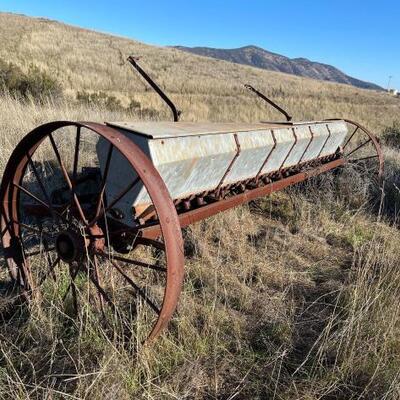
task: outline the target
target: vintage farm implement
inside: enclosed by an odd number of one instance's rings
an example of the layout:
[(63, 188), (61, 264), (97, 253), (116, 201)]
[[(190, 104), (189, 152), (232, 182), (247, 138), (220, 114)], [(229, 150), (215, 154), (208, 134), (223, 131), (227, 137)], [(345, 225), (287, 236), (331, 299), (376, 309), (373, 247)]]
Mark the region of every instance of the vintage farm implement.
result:
[(142, 340), (155, 338), (167, 324), (176, 309), (184, 274), (184, 253), (181, 228), (233, 207), (350, 163), (357, 168), (372, 169), (378, 178), (383, 173), (383, 159), (378, 140), (366, 129), (354, 122), (340, 119), (309, 122), (293, 122), (287, 113), (252, 87), (247, 87), (283, 113), (288, 121), (249, 124), (237, 123), (200, 123), (178, 122), (179, 113), (171, 101), (131, 57), (132, 64), (171, 107), (175, 122), (108, 122), (104, 124), (88, 122), (51, 122), (38, 127), (24, 137), (12, 153), (3, 175), (0, 194), (2, 247), (12, 280), (19, 288), (19, 296), (30, 298), (51, 282), (64, 281), (62, 300), (72, 302), (75, 308), (83, 297), (104, 315), (118, 312), (130, 314), (137, 323)]

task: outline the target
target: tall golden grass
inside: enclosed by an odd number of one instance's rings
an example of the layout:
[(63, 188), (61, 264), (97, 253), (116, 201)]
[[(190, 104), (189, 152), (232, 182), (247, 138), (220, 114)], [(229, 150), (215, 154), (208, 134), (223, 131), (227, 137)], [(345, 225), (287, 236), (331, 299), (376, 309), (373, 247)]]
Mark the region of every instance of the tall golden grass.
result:
[(104, 91), (118, 97), (127, 105), (131, 97), (140, 102), (144, 108), (150, 108), (161, 111), (164, 118), (169, 117), (168, 111), (160, 100), (137, 75), (125, 60), (128, 55), (142, 56), (142, 65), (171, 96), (183, 113), (182, 120), (233, 121), (247, 122), (282, 118), (274, 110), (259, 101), (250, 93), (243, 88), (243, 84), (249, 83), (259, 88), (289, 110), (296, 119), (314, 119), (338, 117), (352, 117), (369, 124), (371, 129), (378, 129), (391, 124), (400, 109), (399, 100), (385, 93), (358, 89), (350, 86), (324, 82), (264, 70), (193, 55), (173, 49), (146, 45), (132, 40), (86, 30), (42, 19), (34, 19), (0, 12), (0, 57), (7, 61), (14, 62), (26, 71), (34, 64), (58, 80), (63, 85), (65, 92), (74, 97), (79, 90)]
[[(45, 308), (34, 302), (25, 310), (0, 323), (0, 397), (6, 399), (306, 399), (400, 399), (400, 274), (398, 267), (400, 244), (396, 213), (374, 206), (381, 201), (380, 194), (370, 190), (368, 179), (349, 169), (337, 176), (328, 174), (303, 185), (230, 211), (197, 224), (185, 230), (186, 278), (178, 312), (171, 328), (154, 345), (137, 354), (131, 351), (132, 345), (105, 333), (94, 317), (86, 316), (71, 320), (55, 305)], [(140, 53), (154, 76), (171, 92), (188, 120), (254, 121), (279, 117), (241, 89), (240, 83), (250, 82), (265, 90), (300, 118), (314, 119), (332, 116), (351, 117), (378, 131), (399, 119), (399, 102), (385, 94), (355, 89), (350, 87), (308, 80), (207, 59), (46, 21), (0, 14), (0, 56), (26, 67), (32, 62), (58, 77), (71, 97), (79, 90), (106, 90), (126, 101), (132, 96), (146, 106), (167, 113), (151, 92), (147, 92), (126, 66), (118, 65), (119, 54)], [(21, 102), (7, 94), (0, 97), (0, 175), (16, 143), (35, 126), (51, 120), (119, 120), (139, 117), (75, 103), (70, 97), (54, 102), (50, 99), (39, 105), (33, 99)], [(388, 158), (386, 196), (392, 202), (397, 202), (395, 185), (400, 163), (396, 149), (384, 148)], [(4, 261), (1, 276), (8, 280)]]

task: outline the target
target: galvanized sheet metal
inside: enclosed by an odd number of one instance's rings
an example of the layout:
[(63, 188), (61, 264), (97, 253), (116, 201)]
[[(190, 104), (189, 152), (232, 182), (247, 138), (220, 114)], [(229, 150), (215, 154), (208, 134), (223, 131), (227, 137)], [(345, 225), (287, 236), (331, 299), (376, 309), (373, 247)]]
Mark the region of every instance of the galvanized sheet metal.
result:
[(270, 153), (274, 146), (274, 140), (271, 130), (264, 130), (262, 131), (258, 131), (242, 132), (237, 134), (238, 144), (239, 142), (240, 151), (229, 172), (223, 181), (223, 185), (233, 183), (250, 178), (255, 177), (259, 171), (268, 154)]
[(302, 160), (303, 161), (308, 161), (317, 158), (320, 154), (329, 136), (329, 132), (327, 128), (326, 124), (318, 124), (310, 126), (310, 130), (313, 138)]
[(157, 160), (157, 168), (167, 185), (171, 195), (174, 198), (180, 198), (189, 196), (194, 193), (194, 189), (198, 193), (209, 190), (215, 189), (218, 185), (236, 154), (237, 150), (236, 142), (233, 134), (225, 134), (223, 135), (213, 135), (173, 138), (166, 140), (155, 140), (151, 141), (150, 155), (153, 160)]
[[(156, 122), (146, 123), (130, 123), (123, 129), (117, 129), (139, 146), (149, 157), (162, 177), (173, 199), (186, 198), (192, 195), (216, 189), (218, 187), (256, 177), (258, 173), (265, 174), (311, 160), (324, 155), (333, 154), (343, 142), (347, 132), (347, 126), (342, 120), (341, 121), (294, 124), (208, 124)], [(106, 194), (112, 198), (113, 193), (135, 178), (130, 171), (125, 160), (114, 155)], [(132, 205), (140, 209), (150, 202), (147, 192), (144, 188), (137, 188), (124, 198), (124, 208)], [(107, 149), (100, 139), (98, 149), (100, 163), (104, 165)], [(134, 134), (134, 129), (141, 132)]]
[(261, 130), (265, 130), (266, 128), (265, 124), (260, 123), (256, 124), (242, 123), (212, 123), (178, 122), (163, 121), (157, 122), (145, 121), (143, 122), (108, 122), (105, 124), (115, 127), (124, 129), (135, 134), (139, 134), (154, 139), (161, 139), (179, 137), (217, 134), (252, 131)]
[(330, 133), (330, 135), (320, 155), (323, 156), (335, 153), (338, 148), (343, 145), (344, 140), (348, 132), (347, 126), (345, 122), (341, 120), (337, 120), (339, 121), (330, 122), (326, 124), (327, 128)]
[[(136, 172), (131, 168), (129, 163), (125, 157), (118, 151), (114, 150), (111, 158), (106, 185), (106, 194), (107, 202), (109, 203), (132, 182), (134, 182), (137, 177)], [(121, 211), (123, 216), (122, 222), (128, 225), (132, 224), (132, 205), (142, 204), (144, 209), (150, 202), (150, 198), (144, 185), (140, 182), (119, 201), (115, 207)], [(100, 164), (102, 175), (104, 170), (108, 149), (109, 143), (105, 138), (100, 138), (96, 148)], [(144, 140), (138, 142), (134, 141), (147, 156), (148, 154), (148, 146), (144, 146), (145, 142)]]
[(293, 133), (295, 140), (295, 144), (289, 154), (283, 165), (283, 168), (293, 166), (299, 163), (303, 156), (311, 140), (311, 134), (309, 126), (297, 126), (293, 128)]
[(295, 139), (292, 128), (282, 128), (278, 129), (274, 129), (273, 132), (276, 142), (276, 146), (271, 154), (267, 155), (268, 159), (261, 172), (261, 174), (264, 174), (279, 170), (282, 166), (284, 162), (287, 158), (295, 142)]

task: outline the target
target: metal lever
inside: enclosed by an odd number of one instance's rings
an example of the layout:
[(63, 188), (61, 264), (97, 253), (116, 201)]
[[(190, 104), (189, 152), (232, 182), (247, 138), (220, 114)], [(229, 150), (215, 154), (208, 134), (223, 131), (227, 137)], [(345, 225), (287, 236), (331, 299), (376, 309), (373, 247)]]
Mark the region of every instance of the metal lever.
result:
[(127, 60), (128, 60), (131, 64), (140, 74), (164, 101), (170, 108), (173, 114), (173, 118), (174, 122), (178, 122), (181, 114), (181, 111), (177, 109), (175, 105), (162, 90), (150, 77), (138, 64), (139, 57), (137, 57), (129, 56)]
[(262, 93), (257, 90), (252, 86), (248, 84), (245, 84), (246, 89), (250, 90), (251, 91), (268, 103), (285, 116), (285, 117), (288, 122), (292, 120), (292, 116), (287, 113), (284, 109), (279, 106), (274, 102), (267, 97)]

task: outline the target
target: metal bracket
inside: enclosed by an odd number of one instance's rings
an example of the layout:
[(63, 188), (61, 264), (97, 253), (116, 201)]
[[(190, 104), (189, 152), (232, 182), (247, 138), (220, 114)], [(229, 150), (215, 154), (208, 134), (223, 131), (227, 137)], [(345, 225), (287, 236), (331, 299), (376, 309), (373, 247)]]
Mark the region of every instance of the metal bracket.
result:
[(261, 98), (276, 109), (277, 110), (284, 115), (288, 123), (289, 122), (292, 120), (292, 116), (290, 115), (282, 108), (270, 99), (256, 89), (252, 86), (248, 84), (244, 84), (245, 88), (251, 91)]
[(328, 131), (328, 136), (324, 142), (324, 143), (319, 153), (318, 154), (317, 158), (319, 158), (321, 155), (324, 149), (326, 144), (329, 140), (331, 136), (331, 131), (328, 124), (326, 124), (326, 127)]
[(226, 177), (229, 173), (231, 171), (232, 167), (236, 160), (239, 156), (241, 151), (241, 147), (238, 138), (238, 136), (235, 132), (234, 137), (237, 149), (235, 155), (231, 161), (221, 180), (218, 185), (216, 189), (218, 196), (219, 198), (224, 181)]
[(274, 142), (273, 146), (268, 154), (266, 158), (262, 164), (255, 178), (256, 178), (256, 182), (258, 182), (259, 178), (262, 173), (262, 171), (270, 158), (277, 145), (277, 141), (275, 137), (274, 130), (271, 130), (272, 137)]
[(178, 122), (181, 114), (181, 111), (177, 109), (173, 102), (169, 98), (163, 91), (154, 81), (138, 64), (139, 57), (129, 56), (127, 59), (130, 63), (139, 73), (146, 81), (164, 101), (170, 108), (173, 114), (173, 118), (174, 122)]

